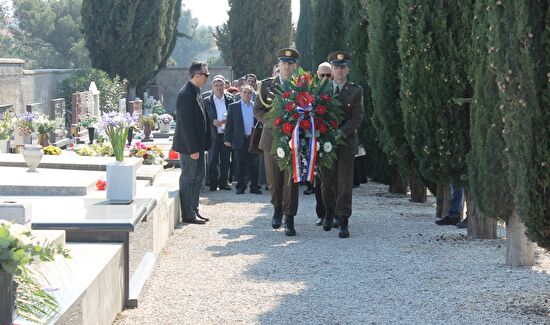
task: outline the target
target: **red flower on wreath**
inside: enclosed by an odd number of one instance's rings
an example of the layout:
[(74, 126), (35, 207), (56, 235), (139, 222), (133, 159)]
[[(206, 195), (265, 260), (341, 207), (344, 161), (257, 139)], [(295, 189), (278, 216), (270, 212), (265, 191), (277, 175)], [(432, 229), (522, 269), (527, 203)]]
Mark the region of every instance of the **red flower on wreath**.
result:
[(310, 94), (309, 93), (304, 91), (305, 92), (301, 92), (296, 95), (296, 102), (300, 107), (304, 108), (308, 106), (313, 103), (314, 97)]
[(290, 112), (294, 110), (295, 104), (291, 102), (290, 102), (285, 105), (285, 109)]
[(289, 97), (291, 95), (292, 91), (287, 91), (282, 94), (282, 98), (285, 99)]
[(319, 130), (320, 134), (325, 134), (328, 130), (328, 128), (326, 124), (321, 122), (317, 124), (317, 129)]
[(325, 101), (326, 102), (330, 102), (331, 100), (331, 96), (325, 93), (324, 93), (320, 95), (321, 100)]
[(298, 120), (299, 116), (299, 114), (297, 113), (293, 113), (292, 116), (293, 121), (294, 120)]
[(290, 122), (286, 122), (286, 124), (285, 122), (282, 128), (283, 133), (287, 134), (288, 135), (292, 134), (293, 126)]
[(278, 117), (274, 122), (274, 126), (278, 127), (278, 126), (282, 124), (283, 121), (281, 117)]
[(337, 122), (334, 120), (331, 121), (331, 122), (333, 129), (337, 129)]
[(305, 73), (297, 79), (296, 86), (300, 87), (311, 84), (312, 79), (311, 74), (307, 73)]
[(311, 124), (309, 120), (302, 120), (300, 123), (300, 127), (305, 130), (309, 130), (311, 126)]
[(325, 114), (327, 109), (326, 108), (325, 106), (321, 105), (317, 105), (316, 110), (317, 114), (322, 115), (324, 115)]

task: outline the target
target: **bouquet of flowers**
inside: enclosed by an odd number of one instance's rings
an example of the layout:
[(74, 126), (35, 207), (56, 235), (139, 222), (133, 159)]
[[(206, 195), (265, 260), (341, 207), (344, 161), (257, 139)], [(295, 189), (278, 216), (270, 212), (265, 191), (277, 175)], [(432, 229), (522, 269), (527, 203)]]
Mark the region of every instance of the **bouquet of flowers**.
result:
[(92, 116), (89, 116), (89, 114), (86, 114), (86, 115), (82, 117), (80, 123), (79, 123), (81, 127), (88, 128), (95, 127), (95, 125), (97, 122), (97, 118)]
[(164, 155), (161, 148), (156, 145), (146, 145), (140, 142), (136, 142), (130, 150), (129, 157), (138, 157), (143, 159), (143, 165), (166, 165), (166, 162), (164, 160)]
[(81, 156), (102, 156), (109, 157), (113, 156), (113, 151), (112, 147), (110, 143), (100, 142), (102, 143), (95, 143), (88, 146), (81, 146), (76, 153)]
[(273, 144), (272, 151), (281, 170), (287, 169), (291, 174), (295, 183), (303, 181), (313, 182), (316, 166), (331, 168), (335, 159), (337, 146), (344, 143), (344, 137), (338, 126), (341, 120), (340, 102), (332, 96), (330, 85), (326, 80), (320, 81), (317, 76), (312, 76), (299, 67), (297, 75), (277, 89), (272, 107), (267, 116), (273, 128)]
[(139, 123), (144, 127), (147, 125), (148, 126), (151, 128), (153, 128), (157, 122), (157, 116), (154, 114), (151, 114), (147, 115), (141, 115), (139, 119)]
[(23, 135), (29, 135), (33, 133), (35, 131), (34, 126), (34, 121), (37, 116), (35, 114), (28, 112), (26, 112), (22, 114), (16, 114), (14, 118), (14, 122), (15, 130), (18, 134)]
[(165, 124), (168, 124), (172, 122), (173, 118), (172, 115), (166, 113), (159, 116), (158, 115), (158, 119), (161, 123)]
[(136, 122), (136, 118), (128, 113), (108, 112), (104, 112), (102, 115), (101, 124), (101, 128), (105, 130), (105, 132), (108, 137), (112, 147), (115, 157), (117, 161), (123, 161), (124, 157), (124, 150), (129, 128), (134, 126)]
[(57, 125), (56, 121), (49, 120), (47, 117), (42, 114), (35, 114), (35, 117), (33, 121), (34, 126), (34, 130), (41, 134), (44, 134), (55, 131)]
[(50, 145), (43, 148), (44, 155), (61, 155), (62, 151), (61, 149), (55, 146)]

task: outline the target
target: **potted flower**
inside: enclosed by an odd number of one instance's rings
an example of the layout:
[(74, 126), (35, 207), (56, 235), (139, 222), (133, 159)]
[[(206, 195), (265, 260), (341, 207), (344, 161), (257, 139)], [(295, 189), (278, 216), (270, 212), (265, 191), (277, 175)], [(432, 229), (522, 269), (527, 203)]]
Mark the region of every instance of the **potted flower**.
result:
[(145, 136), (143, 140), (141, 140), (145, 142), (148, 141), (152, 141), (152, 139), (150, 139), (151, 132), (152, 130), (155, 126), (157, 122), (157, 117), (154, 113), (149, 115), (141, 115), (140, 118), (140, 124), (143, 128), (143, 131)]
[(97, 122), (97, 118), (89, 115), (90, 114), (86, 114), (85, 116), (81, 118), (79, 125), (84, 128), (87, 128), (88, 132), (89, 139), (89, 143), (92, 144), (94, 139), (95, 131), (95, 127)]
[(15, 144), (20, 147), (26, 144), (31, 144), (31, 134), (35, 131), (33, 122), (36, 117), (36, 115), (30, 112), (26, 112), (22, 114), (17, 114), (13, 117), (14, 133)]
[(143, 165), (162, 165), (162, 166), (166, 165), (164, 158), (164, 154), (161, 148), (156, 145), (146, 145), (141, 142), (137, 142), (130, 150), (129, 156), (134, 157), (143, 158)]
[(46, 147), (50, 145), (49, 138), (49, 133), (54, 132), (57, 125), (55, 121), (52, 121), (42, 114), (35, 114), (35, 117), (33, 121), (34, 126), (34, 130), (36, 130), (39, 134), (39, 143), (42, 147)]
[(40, 245), (34, 244), (30, 229), (21, 225), (10, 223), (4, 220), (0, 220), (0, 302), (0, 324), (12, 324), (15, 312), (22, 317), (32, 322), (48, 320), (57, 315), (59, 307), (54, 297), (43, 289), (35, 280), (29, 266), (38, 261), (53, 261), (58, 254), (69, 259), (69, 252), (61, 246), (53, 246), (48, 244)]
[(166, 113), (159, 116), (158, 115), (159, 126), (160, 132), (165, 133), (169, 132), (171, 127), (171, 123), (173, 120), (173, 119), (172, 115)]
[(106, 169), (107, 193), (107, 197), (111, 202), (127, 204), (132, 202), (135, 196), (136, 188), (136, 172), (137, 168), (141, 162), (138, 160), (124, 161), (124, 151), (129, 129), (135, 124), (136, 120), (133, 116), (128, 113), (108, 112), (103, 112), (101, 120), (101, 126), (105, 131), (111, 145), (116, 161), (113, 163), (107, 164)]
[(9, 146), (9, 142), (11, 135), (13, 131), (12, 118), (11, 114), (8, 112), (4, 112), (0, 118), (0, 153), (8, 153)]

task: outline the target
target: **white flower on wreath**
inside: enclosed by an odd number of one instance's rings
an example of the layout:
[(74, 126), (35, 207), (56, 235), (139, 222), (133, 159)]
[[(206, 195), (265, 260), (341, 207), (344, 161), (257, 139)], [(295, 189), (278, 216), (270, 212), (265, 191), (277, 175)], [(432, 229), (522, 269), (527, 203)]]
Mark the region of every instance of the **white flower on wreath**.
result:
[(278, 147), (277, 150), (277, 156), (280, 158), (284, 158), (285, 156), (285, 151), (280, 147)]
[(320, 149), (320, 142), (316, 142), (316, 151), (319, 151)]
[(325, 142), (323, 146), (323, 150), (328, 153), (329, 152), (331, 152), (333, 147), (332, 148), (332, 144), (329, 142)]

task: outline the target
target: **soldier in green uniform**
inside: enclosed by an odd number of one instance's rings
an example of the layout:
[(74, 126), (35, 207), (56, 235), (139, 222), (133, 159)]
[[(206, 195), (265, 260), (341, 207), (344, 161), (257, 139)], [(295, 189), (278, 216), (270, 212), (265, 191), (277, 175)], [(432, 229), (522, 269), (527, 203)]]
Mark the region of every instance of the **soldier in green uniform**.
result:
[(344, 134), (346, 144), (337, 147), (336, 151), (337, 157), (333, 168), (321, 168), (321, 188), (323, 201), (327, 210), (323, 225), (324, 231), (331, 231), (335, 217), (339, 218), (339, 238), (349, 238), (348, 220), (352, 212), (352, 195), (354, 162), (355, 156), (358, 152), (358, 137), (357, 130), (364, 118), (363, 88), (347, 80), (351, 57), (347, 52), (338, 51), (330, 53), (327, 60), (331, 63), (332, 78), (332, 92), (341, 101), (342, 119), (339, 128)]
[(272, 220), (272, 227), (276, 229), (280, 228), (284, 214), (285, 218), (285, 234), (288, 236), (295, 236), (296, 232), (294, 226), (294, 218), (297, 212), (298, 204), (298, 184), (293, 183), (291, 176), (287, 171), (280, 171), (274, 157), (271, 153), (273, 138), (273, 125), (267, 122), (265, 115), (271, 108), (275, 95), (275, 89), (291, 78), (293, 73), (296, 68), (296, 61), (300, 54), (294, 49), (285, 48), (277, 51), (279, 76), (269, 78), (262, 80), (258, 88), (259, 90), (254, 106), (254, 117), (264, 125), (261, 138), (259, 144), (259, 149), (263, 150), (264, 163), (267, 180), (271, 194), (271, 202), (274, 207), (274, 212)]

